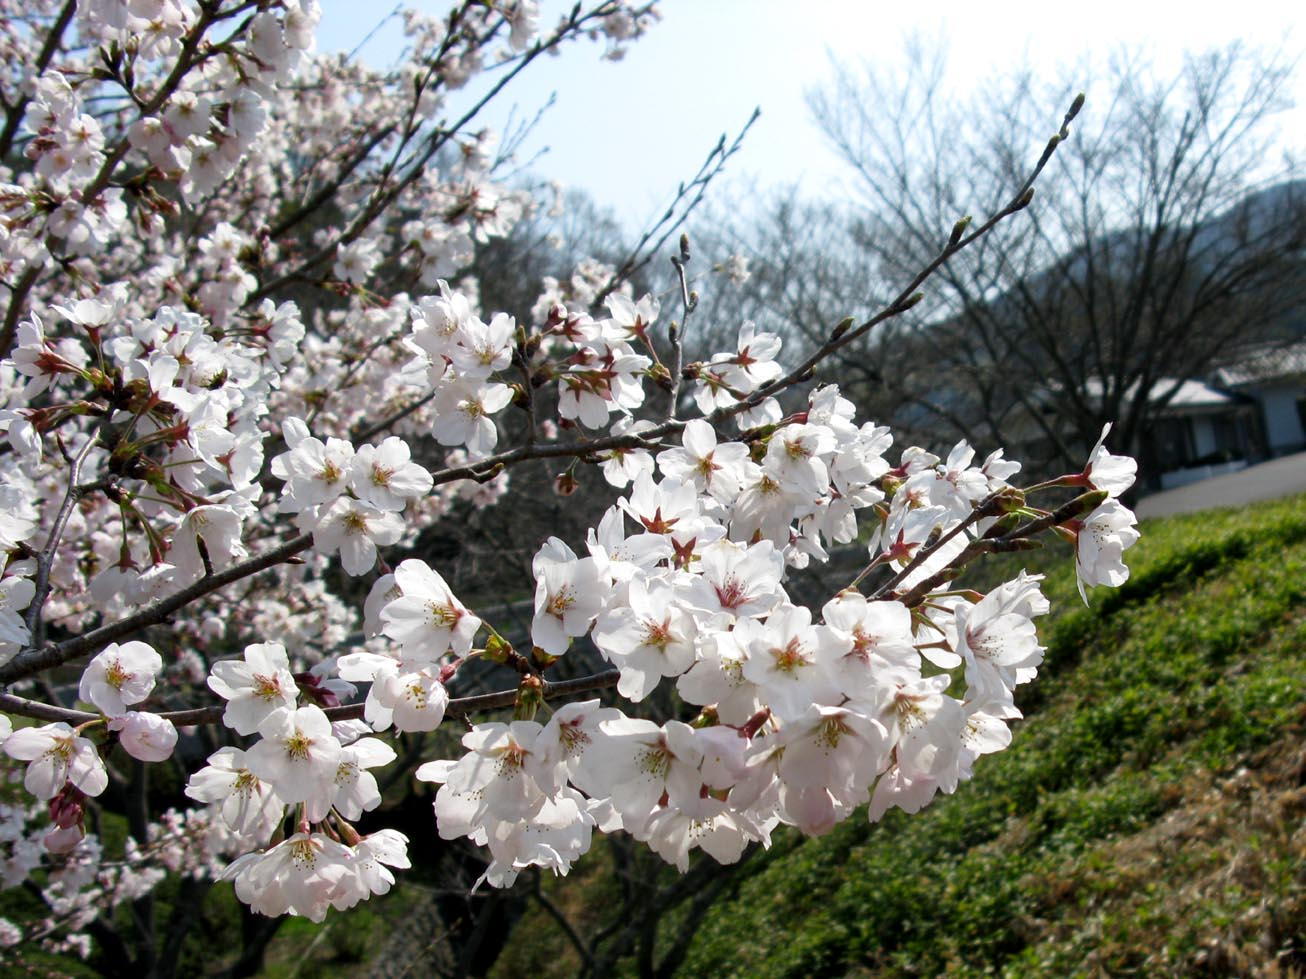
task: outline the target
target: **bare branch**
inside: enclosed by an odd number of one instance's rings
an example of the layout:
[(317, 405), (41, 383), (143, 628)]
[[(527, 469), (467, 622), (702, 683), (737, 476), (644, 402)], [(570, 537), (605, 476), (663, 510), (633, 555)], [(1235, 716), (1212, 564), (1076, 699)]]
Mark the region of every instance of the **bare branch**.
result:
[(164, 622), (175, 612), (196, 600), (221, 589), (227, 585), (285, 562), (312, 546), (312, 536), (306, 533), (255, 557), (203, 578), (196, 582), (134, 614), (60, 643), (20, 651), (8, 662), (0, 666), (0, 686), (5, 686), (43, 670), (58, 666), (80, 656), (97, 651), (110, 643), (129, 636), (146, 627)]
[(58, 547), (74, 505), (80, 497), (78, 486), (81, 469), (90, 451), (98, 444), (99, 435), (92, 435), (86, 442), (80, 451), (69, 463), (67, 491), (55, 518), (45, 547), (38, 556), (34, 581), (35, 591), (26, 613), (26, 625), (33, 640), (39, 640), (42, 610), (50, 590), (50, 573)]
[[(7, 713), (55, 722), (63, 722), (76, 725), (100, 719), (100, 714), (53, 706), (37, 701), (6, 693), (0, 695), (0, 710)], [(451, 699), (446, 708), (445, 721), (459, 722), (466, 714), (514, 706), (519, 691), (515, 688), (480, 695)], [(554, 699), (606, 689), (615, 686), (621, 674), (614, 669), (567, 680), (543, 683), (543, 698)], [(201, 708), (158, 712), (157, 716), (181, 727), (221, 723), (225, 704)], [(333, 721), (363, 718), (365, 706), (364, 702), (325, 708), (324, 713)]]

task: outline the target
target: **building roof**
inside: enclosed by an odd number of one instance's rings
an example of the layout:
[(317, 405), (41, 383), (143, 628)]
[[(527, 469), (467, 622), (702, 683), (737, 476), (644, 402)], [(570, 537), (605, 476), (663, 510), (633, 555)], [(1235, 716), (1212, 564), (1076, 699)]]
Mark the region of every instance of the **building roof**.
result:
[[(1198, 411), (1242, 403), (1243, 399), (1234, 394), (1219, 390), (1200, 380), (1194, 379), (1179, 380), (1172, 377), (1162, 377), (1153, 382), (1148, 399), (1153, 403), (1160, 401), (1177, 383), (1179, 387), (1168, 401), (1165, 410), (1171, 412)], [(1101, 384), (1095, 379), (1090, 379), (1085, 385), (1085, 393), (1091, 398), (1101, 396)], [(1136, 389), (1132, 384), (1126, 395), (1132, 398)]]
[[(1172, 409), (1199, 409), (1239, 403), (1239, 399), (1228, 393), (1220, 391), (1199, 380), (1185, 379), (1169, 402), (1168, 407)], [(1152, 400), (1156, 400), (1174, 383), (1173, 379), (1161, 379), (1152, 388)]]
[(1213, 377), (1221, 386), (1232, 387), (1248, 386), (1271, 381), (1306, 375), (1306, 340), (1299, 340), (1291, 344), (1264, 345), (1251, 350), (1236, 363), (1218, 369)]

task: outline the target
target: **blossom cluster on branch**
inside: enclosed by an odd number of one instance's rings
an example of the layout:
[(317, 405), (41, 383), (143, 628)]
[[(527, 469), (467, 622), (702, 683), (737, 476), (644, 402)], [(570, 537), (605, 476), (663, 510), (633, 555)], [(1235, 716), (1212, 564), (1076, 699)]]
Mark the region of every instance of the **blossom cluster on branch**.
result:
[[(1009, 206), (970, 234), (959, 224), (935, 263), (876, 319), (834, 327), (826, 344), (782, 367), (783, 338), (741, 323), (734, 346), (685, 363), (683, 342), (697, 303), (687, 284), (688, 240), (674, 257), (678, 321), (611, 268), (546, 282), (530, 311), (484, 312), (466, 269), (480, 244), (508, 232), (534, 205), (526, 193), (496, 184), (493, 141), (469, 128), (481, 106), (541, 54), (588, 34), (615, 56), (650, 24), (652, 7), (607, 0), (543, 32), (532, 0), (457, 3), (443, 20), (407, 17), (408, 59), (386, 74), (310, 51), (319, 10), (312, 0), (73, 0), (24, 4), (26, 27), (2, 34), (10, 73), (1, 79), (0, 276), (5, 284), (0, 465), (0, 709), (44, 724), (3, 719), (3, 751), (35, 805), (0, 812), (5, 884), (12, 887), (43, 867), (49, 921), (28, 938), (76, 935), (104, 893), (139, 893), (166, 870), (225, 878), (256, 912), (321, 917), (388, 890), (408, 860), (406, 837), (390, 828), (363, 835), (354, 824), (382, 801), (375, 771), (396, 763), (395, 737), (464, 719), (461, 758), (422, 760), (415, 777), (435, 784), (435, 830), (489, 848), (483, 880), (505, 887), (527, 866), (566, 872), (599, 832), (627, 832), (683, 870), (694, 847), (728, 863), (783, 824), (822, 834), (859, 806), (916, 810), (969, 777), (976, 759), (1009, 743), (1016, 687), (1033, 679), (1043, 656), (1033, 620), (1047, 611), (1038, 576), (1022, 574), (982, 594), (955, 581), (972, 561), (1057, 533), (1073, 542), (1081, 585), (1122, 583), (1135, 520), (1117, 499), (1133, 480), (1133, 463), (1097, 445), (1083, 471), (1021, 490), (1001, 449), (978, 461), (964, 442), (943, 459), (915, 446), (891, 455), (892, 433), (856, 416), (835, 385), (807, 385), (821, 359), (915, 302), (916, 289), (943, 260), (1022, 208), (1077, 105)], [(459, 598), (433, 563), (409, 555), (420, 530), (505, 497), (513, 466), (552, 459), (567, 490), (577, 465), (596, 464), (617, 497), (583, 541), (544, 540), (532, 562), (534, 605), (529, 644)], [(104, 863), (86, 816), (127, 763), (181, 762), (195, 809), (138, 822), (125, 860)], [(814, 612), (786, 592), (787, 570), (827, 560), (832, 546), (866, 548), (866, 569)], [(591, 699), (547, 707), (550, 698), (610, 688), (637, 705), (667, 683), (691, 712), (658, 724)], [(451, 699), (469, 662), (494, 663), (509, 680), (502, 694)], [(612, 669), (561, 683), (549, 671), (579, 643), (590, 644)], [(496, 81), (460, 115), (450, 94), (483, 74)], [(218, 725), (220, 747), (197, 760), (194, 724)], [(479, 707), (513, 708), (512, 722), (469, 719)], [(362, 577), (369, 596), (356, 608), (339, 582)]]

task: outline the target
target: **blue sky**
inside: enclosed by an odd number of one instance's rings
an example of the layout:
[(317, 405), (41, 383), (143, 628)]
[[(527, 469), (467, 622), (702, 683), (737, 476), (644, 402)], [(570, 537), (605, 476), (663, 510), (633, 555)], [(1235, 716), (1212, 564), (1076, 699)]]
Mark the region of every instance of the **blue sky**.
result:
[[(662, 0), (663, 19), (617, 63), (600, 60), (601, 46), (584, 43), (530, 66), (511, 99), (487, 118), (490, 125), (502, 127), (513, 104), (519, 116), (530, 117), (555, 94), (556, 102), (524, 149), (536, 173), (588, 191), (633, 230), (663, 209), (679, 181), (692, 175), (721, 134), (738, 130), (756, 105), (764, 113), (730, 168), (732, 186), (764, 189), (798, 183), (807, 194), (835, 196), (848, 192), (847, 170), (810, 119), (804, 93), (831, 78), (830, 57), (847, 62), (898, 60), (906, 37), (913, 30), (948, 44), (949, 81), (955, 92), (1024, 61), (1051, 75), (1087, 56), (1103, 57), (1123, 44), (1142, 48), (1164, 72), (1179, 67), (1184, 50), (1203, 50), (1236, 39), (1297, 58), (1306, 52), (1306, 27), (1300, 26), (1300, 4), (1253, 0), (1221, 5), (1108, 0), (1090, 5), (1041, 2), (871, 2), (848, 0)], [(324, 0), (319, 45), (328, 50), (350, 49), (394, 7), (393, 3)], [(1298, 149), (1306, 142), (1306, 72), (1296, 78), (1297, 108), (1281, 117), (1280, 128)], [(392, 22), (363, 49), (362, 58), (375, 65), (388, 64), (399, 51), (400, 33)], [(571, 3), (543, 0), (543, 23), (550, 26)], [(415, 0), (409, 5), (431, 14), (443, 14), (446, 2)], [(1032, 146), (1047, 134), (1031, 134)]]

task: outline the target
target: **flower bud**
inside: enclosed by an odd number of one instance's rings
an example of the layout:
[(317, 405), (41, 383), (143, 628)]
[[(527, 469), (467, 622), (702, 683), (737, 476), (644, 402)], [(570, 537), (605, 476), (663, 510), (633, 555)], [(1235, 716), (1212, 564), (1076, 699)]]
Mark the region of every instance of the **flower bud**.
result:
[(485, 644), (484, 658), (489, 661), (505, 665), (514, 651), (512, 645), (496, 633), (491, 633)]
[(971, 216), (967, 215), (955, 223), (949, 239), (948, 247), (953, 247), (958, 244), (972, 220)]
[(543, 702), (544, 681), (539, 677), (532, 675), (523, 676), (518, 688), (516, 700), (514, 706), (514, 720), (533, 720), (539, 707)]
[(1081, 495), (1068, 502), (1055, 510), (1052, 515), (1054, 524), (1061, 524), (1091, 512), (1101, 505), (1109, 496), (1108, 490), (1095, 490)]
[(855, 321), (854, 317), (848, 316), (838, 323), (830, 335), (830, 340), (835, 341), (842, 337), (853, 325)]
[(719, 724), (719, 717), (718, 712), (715, 706), (710, 705), (703, 707), (698, 716), (690, 722), (690, 726), (697, 729), (712, 727)]
[(84, 828), (78, 824), (67, 827), (59, 827), (52, 830), (44, 836), (42, 841), (47, 851), (52, 854), (59, 855), (70, 853), (84, 837)]
[(537, 670), (544, 670), (558, 661), (560, 657), (556, 655), (549, 653), (537, 646), (533, 646), (531, 651), (530, 662)]
[(994, 522), (981, 537), (985, 539), (999, 538), (1016, 529), (1021, 524), (1021, 515), (1011, 512), (1004, 515)]
[(300, 692), (311, 702), (321, 707), (334, 707), (340, 704), (339, 696), (333, 691), (323, 686), (318, 676), (306, 672), (292, 675)]

